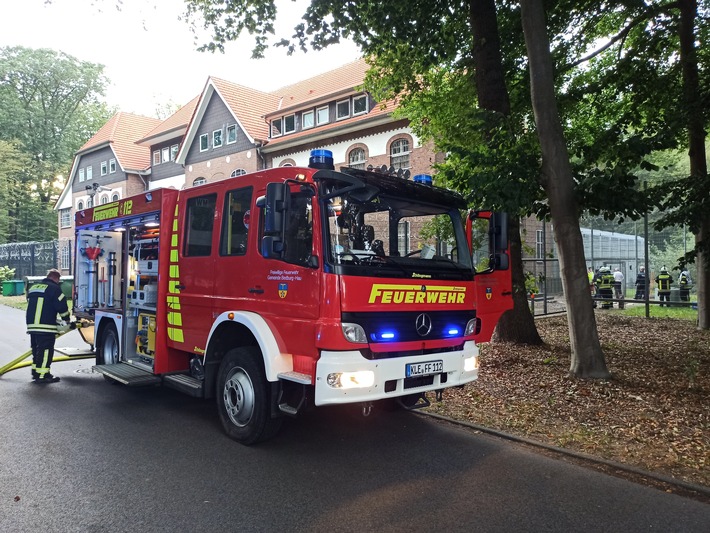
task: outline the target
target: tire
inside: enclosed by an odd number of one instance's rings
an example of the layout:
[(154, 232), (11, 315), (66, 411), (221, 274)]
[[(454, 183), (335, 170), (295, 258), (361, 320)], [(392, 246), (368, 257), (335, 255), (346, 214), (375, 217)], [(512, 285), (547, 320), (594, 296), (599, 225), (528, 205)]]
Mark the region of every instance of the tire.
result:
[(271, 386), (266, 379), (260, 351), (254, 347), (242, 347), (229, 350), (221, 363), (217, 378), (217, 406), (220, 419), (226, 434), (235, 441), (248, 445), (268, 440), (277, 434), (282, 424), (282, 418), (271, 418), (270, 394)]
[(115, 364), (120, 361), (119, 350), (119, 341), (117, 331), (114, 324), (109, 324), (102, 332), (97, 351), (97, 364)]

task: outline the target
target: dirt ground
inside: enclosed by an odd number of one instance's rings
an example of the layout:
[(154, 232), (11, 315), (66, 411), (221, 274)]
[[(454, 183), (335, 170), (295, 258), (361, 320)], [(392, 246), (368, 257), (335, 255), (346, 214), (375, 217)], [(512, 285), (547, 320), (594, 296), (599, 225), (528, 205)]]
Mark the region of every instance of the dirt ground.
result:
[(663, 318), (643, 318), (627, 317), (598, 310), (596, 315), (607, 366), (614, 377), (603, 381), (570, 379), (569, 336), (565, 316), (536, 319), (538, 329), (546, 345), (539, 348), (509, 344), (483, 344), (479, 380), (460, 389), (445, 392), (443, 403), (433, 403), (429, 410), (437, 414), (491, 428), (544, 443), (625, 464), (697, 485), (710, 486), (710, 331), (699, 331), (692, 321)]

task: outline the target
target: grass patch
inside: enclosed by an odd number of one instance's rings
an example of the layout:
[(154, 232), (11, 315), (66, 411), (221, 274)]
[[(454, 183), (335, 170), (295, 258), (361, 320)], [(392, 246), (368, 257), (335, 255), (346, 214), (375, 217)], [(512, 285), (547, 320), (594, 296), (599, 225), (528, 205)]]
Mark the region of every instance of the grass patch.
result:
[[(661, 307), (657, 304), (653, 304), (649, 306), (649, 315), (653, 318), (669, 318), (685, 320), (697, 321), (698, 311), (689, 307), (673, 306), (675, 307)], [(646, 317), (645, 305), (641, 304), (626, 308), (622, 310), (610, 310), (609, 312), (620, 316), (637, 317)]]

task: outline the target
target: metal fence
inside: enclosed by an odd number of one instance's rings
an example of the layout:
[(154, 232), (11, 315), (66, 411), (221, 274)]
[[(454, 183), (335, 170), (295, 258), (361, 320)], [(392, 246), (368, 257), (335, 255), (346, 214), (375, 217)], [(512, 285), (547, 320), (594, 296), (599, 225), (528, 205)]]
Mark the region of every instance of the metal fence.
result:
[[(662, 231), (655, 231), (652, 223), (657, 217), (657, 213), (651, 213), (646, 220), (624, 222), (608, 221), (598, 217), (584, 217), (580, 222), (587, 267), (592, 267), (594, 271), (603, 266), (609, 267), (612, 272), (618, 270), (623, 275), (622, 293), (626, 299), (634, 299), (637, 276), (641, 267), (647, 265), (650, 283), (649, 297), (652, 302), (657, 301), (657, 285), (655, 280), (662, 267), (666, 267), (673, 279), (671, 299), (674, 300), (678, 290), (678, 278), (683, 266), (679, 259), (694, 248), (694, 236), (683, 227), (668, 228)], [(565, 311), (566, 307), (563, 294), (557, 250), (554, 241), (551, 223), (531, 219), (521, 220), (521, 237), (523, 244), (523, 267), (528, 277), (528, 293), (536, 296), (528, 298), (534, 314), (547, 314)], [(695, 279), (695, 264), (686, 266), (691, 279)], [(690, 287), (690, 300), (695, 300), (692, 281)]]

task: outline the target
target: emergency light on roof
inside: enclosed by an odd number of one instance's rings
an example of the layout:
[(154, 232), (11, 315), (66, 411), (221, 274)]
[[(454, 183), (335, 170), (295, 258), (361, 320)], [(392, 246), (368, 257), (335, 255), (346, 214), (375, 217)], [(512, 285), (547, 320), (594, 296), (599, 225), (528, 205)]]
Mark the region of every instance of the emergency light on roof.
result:
[(312, 150), (310, 155), (309, 162), (309, 167), (312, 168), (334, 170), (334, 161), (332, 151), (323, 149), (319, 149), (317, 150)]
[(413, 181), (417, 183), (419, 183), (430, 186), (432, 185), (432, 177), (431, 175), (423, 174), (418, 174), (413, 177)]

